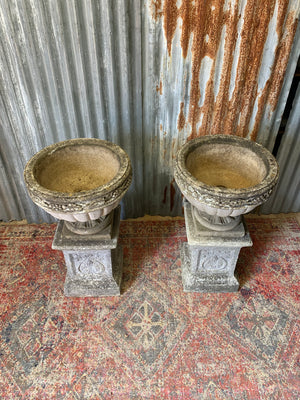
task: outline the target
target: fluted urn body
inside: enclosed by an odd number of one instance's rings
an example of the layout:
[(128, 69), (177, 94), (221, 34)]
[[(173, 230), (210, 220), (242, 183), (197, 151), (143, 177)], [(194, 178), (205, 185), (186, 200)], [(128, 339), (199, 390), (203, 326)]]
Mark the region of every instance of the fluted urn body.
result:
[(215, 230), (230, 230), (240, 222), (240, 216), (249, 212), (259, 205), (265, 202), (270, 196), (278, 178), (278, 166), (275, 159), (269, 151), (262, 146), (250, 140), (235, 136), (227, 135), (208, 135), (191, 140), (179, 149), (175, 162), (174, 173), (175, 180), (184, 196), (194, 207), (195, 215), (203, 225)]
[(87, 138), (85, 139), (73, 139), (53, 144), (43, 149), (32, 157), (27, 164), (24, 171), (24, 177), (30, 197), (35, 203), (54, 217), (74, 224), (86, 223), (103, 218), (117, 207), (130, 185), (132, 178), (131, 164), (128, 155), (117, 145), (104, 140)]

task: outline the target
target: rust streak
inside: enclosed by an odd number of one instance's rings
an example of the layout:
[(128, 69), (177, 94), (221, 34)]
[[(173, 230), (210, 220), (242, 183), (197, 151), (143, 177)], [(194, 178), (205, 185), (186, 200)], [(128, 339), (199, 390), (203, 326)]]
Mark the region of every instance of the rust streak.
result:
[[(289, 0), (278, 0), (278, 14), (276, 24), (279, 41), (275, 52), (275, 56), (269, 80), (263, 83), (263, 88), (258, 86), (265, 46), (268, 35), (268, 28), (276, 6), (276, 0), (247, 0), (243, 10), (239, 1), (228, 2), (225, 8), (225, 1), (212, 0), (209, 2), (205, 0), (182, 0), (180, 8), (176, 6), (176, 0), (164, 0), (162, 14), (164, 18), (164, 30), (167, 43), (168, 54), (171, 55), (172, 43), (179, 18), (183, 19), (180, 42), (182, 50), (182, 57), (186, 58), (190, 47), (192, 60), (191, 70), (192, 76), (189, 90), (190, 100), (186, 117), (183, 112), (183, 103), (181, 103), (177, 123), (178, 131), (182, 130), (187, 122), (191, 125), (191, 133), (190, 138), (206, 134), (226, 133), (238, 135), (255, 139), (265, 111), (265, 105), (267, 102), (273, 111), (276, 106), (282, 85), (290, 51), (297, 26), (297, 17), (294, 10), (288, 14)], [(203, 60), (211, 60), (206, 64), (205, 80), (200, 76)], [(249, 133), (249, 126), (253, 112), (256, 112), (256, 118)], [(236, 50), (239, 59), (234, 60)], [(253, 108), (256, 102), (258, 107), (257, 111)], [(221, 50), (222, 58), (217, 56)]]
[(177, 0), (165, 0), (164, 3), (163, 9), (164, 23), (164, 29), (167, 42), (167, 46), (169, 57), (171, 53), (172, 42), (175, 32), (177, 24), (177, 21), (179, 13), (178, 9), (176, 5)]
[[(246, 93), (246, 88), (247, 82), (257, 85), (256, 76), (253, 83), (253, 78), (250, 71), (252, 63), (250, 59), (251, 46), (259, 20), (256, 13), (259, 11), (256, 6), (257, 4), (256, 0), (248, 0), (245, 9), (243, 26), (240, 35), (240, 44), (236, 74), (234, 82), (234, 88), (231, 100), (228, 95), (228, 102), (227, 104), (228, 108), (224, 125), (224, 131), (238, 135), (242, 135), (242, 131), (238, 129), (240, 115), (242, 111), (242, 104), (251, 101), (252, 91), (250, 93)], [(263, 43), (260, 43), (258, 50), (259, 53)], [(241, 17), (239, 14), (239, 20)]]
[(286, 25), (288, 26), (287, 35), (281, 34), (281, 40), (276, 56), (277, 61), (276, 65), (276, 69), (274, 69), (270, 78), (271, 84), (271, 89), (269, 97), (269, 103), (271, 106), (273, 111), (275, 110), (278, 100), (279, 95), (281, 90), (284, 78), (284, 74), (289, 60), (290, 50), (292, 46), (298, 23), (298, 19), (296, 19), (293, 11), (288, 15)]
[(181, 16), (183, 24), (182, 25), (181, 45), (182, 49), (183, 57), (186, 58), (188, 50), (190, 38), (192, 33), (194, 29), (195, 21), (195, 8), (190, 0), (183, 0), (179, 11), (179, 15)]
[[(245, 68), (246, 73), (244, 91), (242, 98), (239, 123), (237, 127), (237, 134), (246, 137), (248, 134), (248, 128), (255, 101), (258, 95), (258, 78), (263, 56), (265, 43), (268, 35), (268, 28), (275, 6), (275, 0), (265, 2), (260, 2), (253, 15), (249, 16), (250, 23), (252, 18), (252, 27), (254, 27), (252, 36), (250, 42), (249, 52), (246, 61), (245, 59), (246, 69)], [(257, 22), (257, 15), (261, 15)]]
[(229, 12), (224, 13), (223, 19), (224, 25), (226, 25), (225, 41), (224, 46), (224, 53), (222, 69), (220, 79), (220, 85), (212, 113), (211, 118), (212, 119), (211, 130), (212, 134), (229, 134), (224, 127), (226, 116), (233, 113), (235, 109), (229, 108), (228, 96), (229, 96), (231, 73), (231, 68), (233, 63), (235, 46), (237, 38), (236, 28), (239, 18), (238, 4), (235, 5), (231, 13)]
[(180, 112), (178, 118), (177, 125), (177, 129), (180, 131), (184, 128), (185, 124), (186, 120), (185, 122), (184, 107), (184, 102), (181, 102), (180, 107)]
[[(279, 45), (276, 53), (272, 71), (269, 80), (268, 80), (262, 93), (259, 98), (258, 105), (258, 111), (255, 119), (255, 123), (251, 135), (251, 139), (256, 140), (257, 135), (262, 117), (263, 117), (264, 105), (267, 103), (271, 109), (269, 110), (274, 112), (277, 104), (284, 79), (284, 75), (289, 59), (289, 51), (292, 46), (297, 27), (298, 21), (296, 18), (294, 11), (293, 11), (288, 14), (286, 20), (287, 34), (284, 34), (283, 29), (277, 31), (279, 35)], [(283, 9), (282, 16), (287, 12)]]
[(154, 19), (157, 20), (160, 16), (161, 18), (162, 13), (161, 6), (162, 0), (152, 0), (151, 4), (152, 8), (152, 14)]
[(163, 87), (161, 79), (158, 87), (158, 84), (156, 87), (156, 91), (160, 93), (161, 96), (163, 92)]
[(195, 135), (204, 135), (209, 133), (213, 133), (211, 128), (213, 121), (214, 112), (216, 111), (215, 107), (214, 94), (214, 80), (217, 57), (218, 52), (223, 28), (226, 17), (223, 8), (218, 1), (215, 1), (209, 11), (210, 24), (208, 25), (207, 32), (205, 35), (206, 38), (208, 35), (207, 48), (206, 52), (204, 56), (209, 55), (213, 61), (211, 74), (205, 91), (205, 100), (203, 105), (201, 108), (199, 107), (199, 114), (202, 113), (203, 117), (201, 126), (198, 130), (195, 130)]

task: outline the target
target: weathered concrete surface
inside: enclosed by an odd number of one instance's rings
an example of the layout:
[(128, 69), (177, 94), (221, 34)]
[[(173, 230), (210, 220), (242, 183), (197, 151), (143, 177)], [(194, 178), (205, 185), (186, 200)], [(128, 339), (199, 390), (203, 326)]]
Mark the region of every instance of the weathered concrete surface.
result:
[(64, 288), (64, 292), (66, 296), (77, 297), (82, 297), (93, 296), (97, 297), (106, 296), (116, 296), (120, 295), (120, 287), (122, 275), (122, 265), (123, 257), (122, 248), (117, 244), (118, 240), (120, 219), (120, 206), (112, 212), (114, 213), (111, 226), (106, 228), (105, 231), (98, 234), (88, 235), (79, 235), (68, 230), (65, 221), (60, 221), (55, 234), (52, 247), (57, 250), (62, 250), (64, 255), (67, 268), (67, 273)]
[(209, 135), (191, 140), (184, 144), (178, 151), (174, 165), (174, 177), (182, 193), (192, 205), (196, 207), (200, 214), (219, 218), (219, 223), (214, 226), (222, 231), (230, 221), (225, 218), (235, 218), (250, 211), (267, 200), (271, 194), (278, 179), (279, 170), (277, 162), (271, 153), (261, 145), (247, 139), (229, 135)]
[(64, 288), (64, 292), (65, 296), (74, 297), (91, 297), (114, 296), (119, 296), (122, 273), (122, 261), (123, 259), (122, 248), (118, 247), (116, 249), (106, 250), (97, 250), (85, 252), (83, 251), (63, 251), (67, 267), (67, 273)]
[(234, 273), (240, 250), (243, 247), (252, 246), (252, 241), (246, 227), (244, 231), (244, 236), (240, 236), (241, 226), (235, 228), (237, 232), (236, 238), (232, 233), (228, 235), (224, 232), (218, 235), (209, 235), (210, 231), (204, 227), (196, 227), (200, 223), (193, 219), (190, 203), (186, 202), (184, 204), (185, 218), (188, 242), (183, 244), (181, 250), (183, 288), (185, 292), (233, 292), (239, 290), (239, 283), (235, 277)]
[(118, 205), (128, 189), (132, 180), (132, 171), (130, 159), (127, 154), (120, 146), (108, 141), (92, 138), (77, 138), (56, 143), (44, 148), (33, 156), (27, 163), (24, 170), (24, 179), (31, 199), (39, 206), (56, 218), (70, 222), (90, 222), (108, 214)]

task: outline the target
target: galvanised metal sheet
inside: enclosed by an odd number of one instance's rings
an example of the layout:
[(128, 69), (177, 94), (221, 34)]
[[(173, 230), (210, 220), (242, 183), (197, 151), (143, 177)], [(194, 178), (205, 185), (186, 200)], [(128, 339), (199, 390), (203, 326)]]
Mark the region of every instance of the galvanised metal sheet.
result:
[(280, 170), (279, 179), (277, 186), (274, 192), (267, 203), (262, 207), (261, 212), (265, 213), (296, 212), (300, 212), (300, 129), (300, 85), (298, 85), (297, 93), (294, 100), (293, 105), (279, 149), (277, 158)]
[[(289, 57), (298, 23), (299, 9), (299, 1), (258, 1), (240, 0), (224, 1), (158, 0), (151, 3), (151, 7), (145, 8), (144, 40), (143, 73), (144, 105), (143, 130), (145, 141), (152, 144), (145, 149), (145, 158), (151, 168), (146, 171), (151, 184), (145, 186), (146, 199), (157, 193), (160, 198), (154, 200), (150, 210), (154, 213), (173, 214), (180, 213), (182, 199), (169, 170), (179, 146), (189, 139), (200, 135), (225, 133), (242, 136), (260, 142), (272, 150), (289, 89), (299, 54), (299, 40), (289, 64)], [(284, 92), (281, 92), (287, 67), (290, 75), (285, 80)], [(279, 95), (282, 102), (278, 104)]]
[(109, 140), (119, 144), (128, 152), (134, 167), (134, 177), (130, 192), (124, 201), (124, 209), (128, 215), (143, 214), (142, 193), (143, 184), (142, 169), (143, 162), (142, 151), (142, 111), (141, 8), (139, 2), (131, 0), (113, 2), (109, 0), (56, 1), (24, 0), (2, 0), (0, 10), (0, 31), (1, 139), (2, 171), (1, 213), (0, 218), (4, 220), (27, 218), (29, 222), (53, 220), (31, 202), (27, 194), (23, 180), (23, 168), (31, 156), (45, 146), (61, 140), (78, 137), (94, 137)]
[[(74, 137), (96, 137), (112, 141), (122, 146), (128, 153), (132, 161), (134, 174), (133, 183), (123, 202), (123, 217), (132, 217), (147, 214), (181, 215), (181, 196), (174, 183), (172, 166), (176, 149), (189, 138), (205, 134), (225, 133), (239, 135), (266, 143), (270, 149), (274, 140), (274, 115), (278, 119), (288, 91), (290, 80), (285, 79), (284, 96), (281, 91), (296, 30), (300, 6), (298, 0), (211, 0), (113, 0), (2, 0), (0, 10), (0, 82), (1, 174), (0, 219), (6, 220), (27, 218), (28, 222), (51, 221), (50, 217), (33, 205), (27, 194), (23, 180), (23, 168), (32, 155), (48, 144)], [(293, 73), (294, 63), (290, 61), (289, 74)]]

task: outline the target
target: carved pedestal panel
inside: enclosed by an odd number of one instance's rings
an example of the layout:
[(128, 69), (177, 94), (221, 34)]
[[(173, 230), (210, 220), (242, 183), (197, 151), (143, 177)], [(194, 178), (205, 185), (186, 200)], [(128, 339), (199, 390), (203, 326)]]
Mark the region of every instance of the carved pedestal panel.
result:
[(69, 230), (65, 221), (59, 221), (52, 247), (58, 250), (62, 250), (64, 255), (67, 268), (67, 272), (64, 289), (65, 295), (73, 297), (100, 296), (115, 296), (120, 295), (120, 288), (122, 273), (122, 248), (117, 245), (120, 219), (120, 209), (119, 207), (112, 212), (111, 223), (103, 231), (88, 235), (79, 235)]
[(65, 283), (64, 292), (66, 296), (76, 297), (95, 296), (113, 296), (120, 295), (120, 287), (122, 271), (122, 251), (119, 247), (115, 249), (81, 252), (76, 252), (64, 251), (64, 255), (67, 267), (67, 273)]
[(243, 222), (238, 226), (229, 232), (216, 232), (204, 227), (193, 217), (192, 206), (187, 202), (184, 203), (186, 229), (187, 231), (188, 243), (184, 243), (181, 250), (182, 270), (182, 276), (184, 291), (189, 292), (233, 292), (238, 290), (239, 284), (234, 275), (235, 268), (241, 247), (251, 246), (252, 242), (249, 234)]

